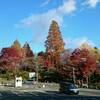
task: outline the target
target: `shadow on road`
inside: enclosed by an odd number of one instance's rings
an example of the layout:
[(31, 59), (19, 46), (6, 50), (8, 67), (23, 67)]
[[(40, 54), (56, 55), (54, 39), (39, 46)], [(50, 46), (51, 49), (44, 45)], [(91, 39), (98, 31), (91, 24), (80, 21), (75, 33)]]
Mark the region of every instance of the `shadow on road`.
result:
[(23, 92), (17, 91), (12, 91), (8, 90), (10, 91), (1, 91), (0, 94), (0, 100), (100, 100), (100, 97), (90, 96), (85, 96), (77, 95), (79, 96), (73, 95), (69, 95), (60, 93), (56, 91), (44, 91), (46, 92), (36, 91), (29, 92), (27, 91)]

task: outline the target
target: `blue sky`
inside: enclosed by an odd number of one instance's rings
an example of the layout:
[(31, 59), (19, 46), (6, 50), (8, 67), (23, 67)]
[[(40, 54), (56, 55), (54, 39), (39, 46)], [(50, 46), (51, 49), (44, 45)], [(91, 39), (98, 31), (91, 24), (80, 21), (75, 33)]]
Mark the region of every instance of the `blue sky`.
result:
[(59, 24), (62, 35), (63, 38), (65, 43), (66, 43), (65, 48), (72, 48), (77, 47), (83, 43), (87, 43), (93, 46), (98, 46), (96, 47), (100, 48), (100, 23), (100, 0), (0, 0), (0, 49), (4, 47), (8, 47), (13, 43), (15, 39), (18, 39), (20, 42), (22, 46), (26, 41), (29, 42), (30, 45), (33, 51), (34, 52), (38, 52), (42, 50), (45, 50), (44, 45), (44, 41), (45, 41), (48, 34), (48, 30), (51, 22), (52, 20), (56, 20)]

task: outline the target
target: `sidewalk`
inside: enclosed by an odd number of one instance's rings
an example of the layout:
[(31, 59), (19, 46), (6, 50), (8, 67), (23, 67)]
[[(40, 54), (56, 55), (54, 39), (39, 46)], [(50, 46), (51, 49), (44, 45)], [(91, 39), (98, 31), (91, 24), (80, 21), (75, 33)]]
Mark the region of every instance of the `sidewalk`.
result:
[(26, 90), (31, 91), (39, 90), (43, 90), (47, 91), (45, 90), (49, 91), (47, 90), (52, 91), (53, 90), (58, 91), (59, 87), (59, 85), (54, 83), (39, 83), (37, 84), (30, 84), (32, 85), (23, 84), (22, 87), (17, 87), (17, 88), (13, 86), (9, 85), (11, 86), (7, 85), (9, 86), (0, 86), (0, 90), (9, 90), (16, 91), (14, 90), (18, 91), (22, 91)]

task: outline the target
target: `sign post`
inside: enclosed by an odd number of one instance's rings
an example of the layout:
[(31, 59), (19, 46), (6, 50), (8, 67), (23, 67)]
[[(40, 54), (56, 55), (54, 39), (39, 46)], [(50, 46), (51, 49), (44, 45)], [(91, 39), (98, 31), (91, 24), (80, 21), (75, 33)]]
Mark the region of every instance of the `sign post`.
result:
[(35, 78), (36, 73), (34, 72), (29, 72), (29, 78), (31, 79)]
[(16, 77), (15, 80), (15, 87), (22, 87), (22, 77)]

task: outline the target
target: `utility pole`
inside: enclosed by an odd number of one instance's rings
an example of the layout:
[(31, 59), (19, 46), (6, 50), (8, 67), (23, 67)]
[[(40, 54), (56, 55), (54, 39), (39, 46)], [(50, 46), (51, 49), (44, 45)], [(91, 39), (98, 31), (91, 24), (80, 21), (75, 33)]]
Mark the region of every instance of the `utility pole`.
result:
[(73, 81), (75, 84), (75, 68), (73, 66)]
[(38, 65), (36, 60), (36, 81), (38, 84)]
[(38, 62), (37, 53), (35, 56), (35, 64), (36, 76), (36, 83), (38, 83)]

